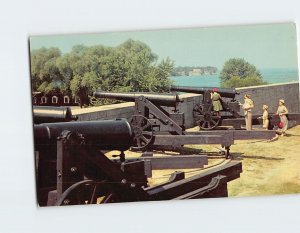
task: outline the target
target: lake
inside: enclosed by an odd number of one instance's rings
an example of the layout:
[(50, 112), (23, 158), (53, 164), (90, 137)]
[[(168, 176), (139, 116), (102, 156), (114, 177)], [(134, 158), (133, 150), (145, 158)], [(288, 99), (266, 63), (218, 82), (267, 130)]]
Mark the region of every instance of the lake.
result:
[[(173, 80), (175, 85), (193, 86), (214, 87), (220, 87), (219, 73), (211, 75), (191, 76), (173, 76), (169, 79)], [(264, 81), (266, 81), (270, 84), (277, 83), (289, 82), (294, 81), (299, 81), (298, 73), (298, 69), (265, 69), (260, 71)]]

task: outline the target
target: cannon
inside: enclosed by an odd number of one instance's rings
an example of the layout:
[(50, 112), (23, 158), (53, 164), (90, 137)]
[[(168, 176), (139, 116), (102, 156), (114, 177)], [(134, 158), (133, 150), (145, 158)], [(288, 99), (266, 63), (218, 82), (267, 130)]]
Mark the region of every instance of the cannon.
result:
[(198, 94), (202, 94), (202, 101), (194, 106), (193, 110), (193, 114), (196, 121), (201, 130), (210, 130), (215, 129), (222, 124), (223, 119), (239, 118), (243, 117), (239, 114), (240, 108), (240, 103), (235, 100), (235, 96), (239, 94), (234, 88), (228, 88), (218, 89), (218, 93), (221, 95), (222, 99), (220, 100), (223, 108), (222, 112), (227, 112), (224, 114), (218, 115), (214, 110), (210, 94), (213, 90), (213, 88), (196, 87), (180, 86), (171, 86), (170, 90), (178, 92), (185, 92)]
[[(124, 151), (132, 145), (135, 136), (132, 127), (127, 120), (123, 119), (86, 122), (73, 122), (47, 123), (34, 126), (34, 132), (36, 167), (37, 198), (39, 206), (94, 204), (99, 204), (115, 202), (122, 202), (190, 199), (214, 197), (228, 197), (227, 182), (238, 178), (243, 169), (240, 161), (233, 161), (193, 176), (186, 179), (184, 172), (174, 172), (168, 181), (154, 186), (149, 186), (145, 173), (146, 167), (146, 161), (142, 160), (132, 161), (126, 161)], [(120, 150), (119, 159), (111, 159), (105, 155), (103, 150)]]
[[(125, 160), (123, 151), (128, 149), (131, 146), (133, 138), (133, 132), (128, 122), (122, 118), (116, 120), (77, 122), (71, 122), (49, 123), (34, 125), (34, 138), (36, 155), (37, 183), (38, 201), (41, 206), (49, 205), (53, 205), (61, 199), (64, 192), (70, 187), (69, 183), (74, 183), (79, 182), (85, 179), (99, 179), (104, 180), (108, 178), (110, 172), (114, 175), (119, 175), (114, 164), (108, 160), (100, 150), (118, 150), (122, 152), (119, 155), (121, 163)], [(144, 169), (136, 180), (140, 183), (145, 181)], [(100, 172), (94, 167), (101, 166)]]
[[(93, 96), (96, 98), (114, 99), (117, 100), (135, 102), (134, 113), (130, 120), (135, 136), (133, 149), (140, 150), (146, 149), (153, 144), (156, 134), (161, 133), (182, 135), (184, 126), (184, 114), (177, 111), (177, 106), (180, 101), (178, 94), (163, 94), (141, 93), (117, 93), (96, 91)], [(170, 107), (173, 109), (170, 111), (163, 107)]]
[(33, 118), (34, 124), (46, 123), (57, 122), (62, 122), (75, 121), (79, 118), (76, 116), (72, 115), (71, 109), (70, 107), (66, 107), (60, 106), (62, 107), (44, 106), (33, 106)]

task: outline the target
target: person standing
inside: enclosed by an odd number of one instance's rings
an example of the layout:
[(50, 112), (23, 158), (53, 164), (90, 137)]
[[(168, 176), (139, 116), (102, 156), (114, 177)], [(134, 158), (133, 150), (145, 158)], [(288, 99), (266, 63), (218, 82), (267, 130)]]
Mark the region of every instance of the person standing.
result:
[(221, 102), (221, 97), (219, 93), (218, 92), (218, 88), (213, 88), (213, 89), (211, 93), (211, 98), (213, 106), (213, 110), (216, 112), (217, 116), (220, 116), (220, 111), (224, 109), (223, 108)]
[(250, 97), (252, 97), (248, 94), (247, 93), (244, 97), (244, 103), (242, 107), (244, 109), (244, 113), (246, 126), (246, 130), (252, 130), (252, 109), (254, 106), (253, 102)]
[(277, 114), (278, 114), (280, 118), (280, 122), (283, 124), (281, 129), (279, 131), (283, 137), (286, 133), (284, 132), (287, 130), (288, 126), (288, 117), (287, 119), (288, 110), (285, 105), (285, 101), (282, 99), (279, 100), (279, 105), (277, 110)]
[(264, 129), (268, 130), (269, 126), (268, 111), (268, 107), (267, 105), (263, 105), (263, 113), (262, 117), (263, 121), (263, 129)]

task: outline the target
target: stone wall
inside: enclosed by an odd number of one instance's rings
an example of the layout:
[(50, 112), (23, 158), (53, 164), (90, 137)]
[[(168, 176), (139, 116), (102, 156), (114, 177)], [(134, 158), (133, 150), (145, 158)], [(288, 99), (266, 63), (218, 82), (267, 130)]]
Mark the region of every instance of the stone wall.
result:
[(82, 121), (103, 120), (120, 118), (124, 118), (128, 119), (133, 115), (134, 107), (134, 103), (132, 102), (127, 102), (129, 103), (124, 103), (94, 107), (79, 109), (81, 108), (73, 108), (72, 110), (72, 114), (78, 116), (78, 121)]
[[(272, 113), (276, 112), (278, 105), (278, 100), (283, 98), (290, 113), (300, 113), (299, 88), (299, 82), (289, 82), (291, 83), (286, 83), (240, 88), (236, 88), (241, 94), (235, 98), (243, 104), (245, 94), (250, 94), (254, 102), (254, 107), (253, 114), (261, 114), (263, 104), (267, 104), (269, 107), (269, 112)], [(134, 106), (133, 102), (125, 103), (80, 109), (72, 109), (72, 113), (78, 116), (80, 121), (86, 121), (104, 119), (126, 118), (129, 119), (133, 114)], [(185, 126), (188, 128), (195, 126), (193, 114), (193, 109), (195, 104), (200, 102), (203, 96), (196, 94), (181, 94), (180, 98), (184, 101), (178, 104), (178, 110), (185, 113)]]
[(286, 83), (266, 85), (260, 86), (251, 87), (237, 88), (237, 91), (241, 93), (236, 99), (242, 103), (244, 102), (244, 94), (250, 94), (254, 104), (253, 114), (262, 114), (262, 106), (265, 104), (269, 106), (269, 112), (272, 113), (276, 112), (277, 110), (279, 99), (284, 99), (289, 112), (294, 113), (300, 113), (299, 88), (299, 82), (289, 82), (291, 83)]

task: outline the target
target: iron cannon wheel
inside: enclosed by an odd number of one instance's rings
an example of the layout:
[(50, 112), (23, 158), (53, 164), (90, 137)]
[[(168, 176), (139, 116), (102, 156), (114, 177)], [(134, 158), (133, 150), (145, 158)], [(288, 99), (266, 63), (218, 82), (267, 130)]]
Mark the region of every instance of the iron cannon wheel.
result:
[(151, 122), (145, 117), (141, 115), (133, 115), (130, 123), (133, 129), (134, 135), (134, 143), (133, 141), (134, 146), (131, 147), (132, 149), (137, 150), (142, 150), (144, 149), (152, 143), (153, 139), (153, 128)]
[(56, 204), (57, 206), (68, 205), (94, 204), (102, 204), (107, 203), (118, 202), (118, 198), (116, 194), (112, 191), (109, 184), (105, 181), (98, 181), (88, 180), (84, 180), (74, 184), (64, 191), (64, 192), (61, 196), (61, 198), (57, 200)]
[(216, 113), (212, 110), (212, 106), (209, 106), (205, 111), (203, 105), (198, 104), (197, 103), (193, 109), (193, 113), (197, 123), (201, 130), (209, 130), (214, 129), (219, 125), (220, 125), (221, 120), (221, 116), (218, 116), (214, 114)]

